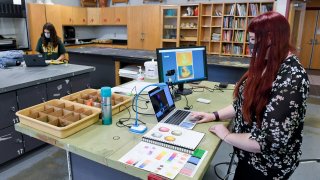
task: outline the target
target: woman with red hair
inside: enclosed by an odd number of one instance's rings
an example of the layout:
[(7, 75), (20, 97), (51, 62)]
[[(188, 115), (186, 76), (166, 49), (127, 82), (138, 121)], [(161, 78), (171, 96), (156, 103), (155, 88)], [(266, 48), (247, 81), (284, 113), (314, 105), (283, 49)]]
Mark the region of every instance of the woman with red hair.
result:
[(222, 119), (227, 119), (234, 118), (234, 125), (231, 133), (226, 127), (221, 124), (210, 127), (209, 131), (214, 133), (223, 140), (233, 146), (239, 160), (234, 177), (235, 180), (250, 179), (288, 179), (298, 165), (298, 161), (301, 154), (302, 134), (305, 114), (306, 112), (306, 101), (309, 91), (309, 81), (306, 72), (299, 62), (298, 58), (292, 53), (289, 43), (290, 35), (290, 27), (288, 22), (285, 17), (276, 12), (268, 12), (258, 16), (252, 20), (248, 28), (249, 36), (250, 40), (249, 44), (252, 54), (250, 65), (248, 70), (243, 76), (237, 84), (234, 93), (234, 100), (233, 104), (214, 113), (194, 112), (193, 116), (200, 118), (199, 123), (207, 122)]

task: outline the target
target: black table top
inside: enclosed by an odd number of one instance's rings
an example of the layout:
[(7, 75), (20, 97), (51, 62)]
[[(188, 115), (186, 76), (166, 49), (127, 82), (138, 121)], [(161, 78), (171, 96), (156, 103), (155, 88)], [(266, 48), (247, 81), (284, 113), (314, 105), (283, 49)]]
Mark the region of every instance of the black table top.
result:
[(19, 89), (35, 85), (52, 81), (65, 78), (74, 76), (85, 73), (91, 72), (95, 70), (95, 68), (91, 66), (87, 66), (71, 64), (63, 64), (59, 65), (51, 65), (44, 67), (26, 67), (20, 66), (12, 67), (5, 69), (0, 69), (0, 93), (2, 93)]

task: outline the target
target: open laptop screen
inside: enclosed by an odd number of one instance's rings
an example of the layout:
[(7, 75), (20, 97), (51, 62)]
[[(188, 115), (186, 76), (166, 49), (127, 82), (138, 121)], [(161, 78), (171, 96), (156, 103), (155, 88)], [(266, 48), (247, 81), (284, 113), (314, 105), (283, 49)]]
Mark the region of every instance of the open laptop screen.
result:
[(168, 86), (163, 86), (165, 87), (159, 87), (149, 91), (149, 96), (158, 121), (160, 121), (175, 108), (174, 102), (169, 89)]

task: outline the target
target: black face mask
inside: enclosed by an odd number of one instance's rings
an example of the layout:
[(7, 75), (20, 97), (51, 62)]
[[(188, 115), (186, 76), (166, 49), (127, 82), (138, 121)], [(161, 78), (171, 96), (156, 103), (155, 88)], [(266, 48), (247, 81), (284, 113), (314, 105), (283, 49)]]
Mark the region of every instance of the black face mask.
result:
[(249, 41), (249, 46), (250, 54), (254, 53), (253, 52), (254, 46), (256, 44), (254, 44), (250, 42)]

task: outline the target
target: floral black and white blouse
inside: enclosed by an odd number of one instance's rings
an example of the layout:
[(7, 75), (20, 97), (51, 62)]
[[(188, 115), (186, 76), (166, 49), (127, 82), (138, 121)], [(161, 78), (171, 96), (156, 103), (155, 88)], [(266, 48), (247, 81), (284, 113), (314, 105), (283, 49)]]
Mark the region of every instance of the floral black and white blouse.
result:
[(294, 171), (298, 165), (298, 160), (301, 154), (302, 134), (306, 109), (306, 101), (309, 91), (309, 83), (308, 76), (295, 55), (291, 55), (282, 64), (275, 80), (272, 86), (271, 95), (264, 112), (261, 127), (259, 128), (255, 122), (255, 119), (251, 125), (244, 122), (242, 114), (243, 92), (245, 82), (240, 86), (238, 96), (233, 104), (236, 114), (234, 123), (233, 132), (238, 133), (251, 133), (250, 138), (256, 140), (259, 144), (261, 149), (261, 153), (253, 153), (235, 148), (235, 152), (237, 153), (239, 159), (246, 161), (257, 170), (261, 171), (265, 175), (274, 179), (283, 179)]

